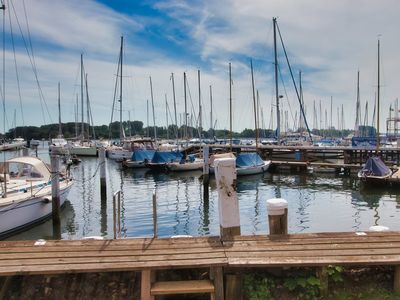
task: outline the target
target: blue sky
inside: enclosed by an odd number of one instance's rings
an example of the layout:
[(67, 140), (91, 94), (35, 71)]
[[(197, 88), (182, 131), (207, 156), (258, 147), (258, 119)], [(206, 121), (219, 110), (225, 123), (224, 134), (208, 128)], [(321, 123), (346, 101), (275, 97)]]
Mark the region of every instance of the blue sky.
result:
[[(400, 2), (394, 0), (372, 1), (329, 0), (279, 1), (262, 0), (180, 1), (176, 0), (156, 1), (97, 1), (25, 0), (26, 9), (39, 82), (44, 96), (41, 102), (30, 60), (21, 38), (12, 6), (10, 11), (16, 48), (16, 57), (21, 93), (21, 101), (18, 92), (7, 10), (6, 95), (7, 131), (12, 125), (15, 110), (17, 125), (39, 125), (57, 121), (57, 83), (61, 82), (62, 122), (74, 121), (74, 106), (80, 90), (79, 73), (80, 53), (84, 55), (85, 69), (88, 74), (89, 90), (93, 117), (95, 125), (106, 124), (110, 121), (120, 39), (124, 35), (124, 50), (123, 115), (125, 120), (140, 120), (146, 123), (146, 101), (150, 99), (149, 75), (153, 82), (156, 122), (157, 126), (165, 126), (165, 94), (171, 109), (173, 107), (170, 74), (175, 73), (176, 95), (179, 115), (184, 112), (183, 89), (183, 72), (187, 72), (191, 99), (188, 104), (193, 114), (198, 115), (197, 69), (201, 70), (201, 98), (203, 109), (203, 127), (210, 127), (209, 84), (213, 87), (213, 108), (218, 128), (229, 128), (228, 117), (229, 82), (228, 77), (228, 63), (232, 62), (234, 130), (254, 127), (249, 59), (253, 59), (256, 87), (260, 92), (260, 102), (263, 110), (265, 127), (275, 126), (276, 116), (271, 120), (271, 106), (274, 100), (272, 33), (272, 18), (277, 17), (295, 75), (302, 70), (304, 95), (309, 125), (313, 127), (313, 106), (314, 102), (330, 115), (330, 98), (333, 97), (333, 125), (337, 127), (337, 107), (344, 106), (346, 128), (354, 128), (357, 69), (361, 74), (360, 84), (362, 107), (369, 101), (369, 120), (371, 121), (377, 73), (376, 59), (378, 34), (380, 34), (382, 59), (381, 128), (388, 113), (389, 106), (399, 95), (398, 83), (400, 64), (398, 57), (400, 21), (397, 14), (400, 9)], [(286, 81), (287, 95), (281, 91), (284, 96), (281, 109), (289, 114), (289, 127), (293, 125), (298, 106), (293, 89), (287, 78), (288, 71), (280, 54), (281, 69)], [(26, 39), (26, 26), (23, 1), (12, 1)], [(44, 107), (45, 100), (48, 111)]]

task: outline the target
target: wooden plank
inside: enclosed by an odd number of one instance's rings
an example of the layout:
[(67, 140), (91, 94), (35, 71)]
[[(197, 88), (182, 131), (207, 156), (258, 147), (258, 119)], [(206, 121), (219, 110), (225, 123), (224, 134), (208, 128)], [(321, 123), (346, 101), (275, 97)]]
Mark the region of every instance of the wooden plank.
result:
[(59, 274), (70, 273), (80, 273), (103, 272), (137, 271), (145, 269), (167, 269), (176, 268), (174, 269), (183, 268), (200, 268), (214, 266), (223, 266), (227, 265), (227, 259), (223, 260), (219, 258), (215, 259), (211, 257), (208, 259), (204, 259), (200, 261), (186, 260), (172, 261), (167, 261), (163, 260), (159, 261), (135, 262), (109, 263), (83, 263), (60, 265), (50, 264), (52, 265), (26, 266), (22, 265), (16, 266), (8, 266), (6, 267), (0, 266), (0, 276), (17, 275)]
[(165, 295), (186, 294), (191, 294), (214, 293), (214, 283), (210, 280), (188, 280), (186, 281), (162, 281), (153, 283), (151, 289), (151, 295)]

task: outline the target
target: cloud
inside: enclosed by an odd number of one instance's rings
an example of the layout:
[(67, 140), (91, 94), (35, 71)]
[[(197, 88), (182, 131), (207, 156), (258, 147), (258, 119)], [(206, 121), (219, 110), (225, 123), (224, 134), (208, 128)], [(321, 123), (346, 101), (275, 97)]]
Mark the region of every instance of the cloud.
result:
[[(176, 88), (179, 114), (183, 112), (183, 72), (187, 71), (193, 106), (197, 115), (197, 69), (201, 69), (203, 116), (209, 120), (209, 84), (213, 85), (214, 111), (220, 128), (229, 128), (229, 94), (228, 61), (232, 62), (233, 72), (234, 131), (253, 127), (252, 96), (249, 59), (254, 58), (256, 86), (260, 91), (265, 121), (268, 126), (270, 107), (274, 100), (273, 52), (272, 41), (272, 17), (277, 16), (279, 25), (296, 78), (299, 70), (303, 72), (304, 97), (307, 108), (309, 124), (313, 121), (312, 111), (313, 101), (322, 102), (323, 110), (330, 108), (330, 96), (334, 101), (334, 117), (337, 106), (345, 105), (346, 125), (352, 128), (355, 106), (357, 69), (361, 71), (361, 99), (365, 102), (368, 98), (371, 108), (376, 88), (377, 60), (377, 35), (381, 33), (382, 74), (382, 127), (389, 105), (398, 95), (397, 82), (399, 63), (397, 51), (400, 41), (396, 31), (400, 24), (396, 15), (399, 10), (400, 3), (394, 0), (386, 0), (381, 3), (366, 0), (354, 1), (276, 1), (257, 0), (245, 2), (239, 0), (203, 1), (184, 1), (170, 0), (150, 4), (158, 13), (153, 15), (127, 14), (94, 1), (58, 1), (42, 0), (34, 3), (26, 2), (39, 76), (51, 113), (56, 116), (56, 82), (61, 81), (65, 115), (63, 119), (73, 120), (76, 93), (79, 89), (79, 54), (84, 51), (85, 66), (89, 77), (89, 89), (95, 123), (106, 124), (110, 119), (120, 35), (125, 35), (124, 78), (124, 109), (131, 111), (131, 118), (146, 121), (146, 100), (150, 99), (149, 76), (153, 78), (157, 125), (165, 125), (165, 93), (172, 109), (172, 92), (170, 74), (174, 71), (176, 78)], [(31, 109), (40, 108), (29, 62), (20, 41), (17, 48), (19, 66), (24, 74), (21, 78), (25, 103)], [(287, 77), (288, 72), (280, 53), (280, 66), (286, 78), (285, 86), (289, 95), (282, 100), (282, 110), (289, 110), (289, 103), (294, 115), (299, 106)], [(11, 69), (7, 69), (9, 74), (7, 108), (9, 113), (15, 107), (18, 100)], [(37, 117), (27, 118), (26, 123), (40, 124), (44, 122)], [(13, 2), (19, 15), (23, 12), (22, 1)], [(285, 94), (280, 81), (281, 94)], [(125, 110), (123, 118), (129, 117)], [(11, 60), (6, 63), (13, 66)]]

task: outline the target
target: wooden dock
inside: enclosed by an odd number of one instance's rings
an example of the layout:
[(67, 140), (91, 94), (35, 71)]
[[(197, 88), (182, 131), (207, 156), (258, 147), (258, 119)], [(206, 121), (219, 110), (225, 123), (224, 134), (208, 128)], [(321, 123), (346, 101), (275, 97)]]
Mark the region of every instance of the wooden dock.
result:
[[(104, 272), (125, 271), (141, 271), (141, 299), (154, 299), (155, 295), (189, 293), (209, 293), (213, 299), (233, 299), (228, 296), (229, 288), (224, 285), (223, 275), (228, 276), (225, 270), (238, 270), (242, 268), (289, 267), (315, 267), (319, 270), (330, 265), (355, 266), (374, 265), (388, 265), (395, 266), (394, 287), (396, 291), (400, 291), (400, 232), (379, 232), (314, 233), (281, 235), (236, 236), (223, 241), (218, 237), (168, 238), (155, 239), (151, 238), (105, 240), (60, 240), (41, 243), (33, 241), (0, 241), (0, 276)], [(194, 269), (205, 268), (210, 269), (210, 278), (200, 280), (164, 282), (157, 281), (156, 274), (158, 270), (185, 269)], [(229, 284), (229, 280), (225, 280), (225, 285)]]

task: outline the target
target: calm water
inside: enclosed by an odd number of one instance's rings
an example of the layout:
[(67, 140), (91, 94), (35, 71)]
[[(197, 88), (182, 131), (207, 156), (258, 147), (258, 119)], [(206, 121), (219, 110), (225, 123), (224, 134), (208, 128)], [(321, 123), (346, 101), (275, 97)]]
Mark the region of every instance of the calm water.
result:
[[(164, 237), (175, 235), (219, 235), (218, 208), (218, 199), (215, 180), (211, 179), (209, 201), (204, 201), (202, 184), (199, 178), (202, 172), (195, 172), (176, 174), (157, 174), (144, 170), (123, 170), (117, 162), (106, 160), (107, 178), (107, 201), (102, 203), (100, 196), (98, 158), (83, 158), (82, 163), (72, 169), (72, 175), (76, 182), (71, 191), (66, 204), (62, 211), (62, 239), (77, 239), (89, 236), (104, 236), (112, 239), (113, 233), (112, 208), (112, 196), (115, 191), (121, 190), (121, 217), (122, 237), (148, 237), (153, 235), (152, 206), (152, 192), (156, 191), (157, 197), (158, 235)], [(366, 189), (354, 178), (320, 174), (306, 175), (283, 173), (272, 174), (267, 173), (256, 176), (239, 177), (237, 187), (240, 211), (241, 234), (268, 234), (266, 200), (271, 198), (282, 197), (288, 201), (289, 219), (289, 233), (339, 231), (358, 231), (366, 230), (373, 225), (383, 225), (395, 230), (400, 230), (400, 193), (394, 188)], [(49, 238), (53, 234), (50, 220), (15, 236), (10, 239), (28, 239)], [(48, 161), (47, 147), (39, 148), (39, 156)], [(7, 156), (12, 156), (16, 153), (8, 152)]]

